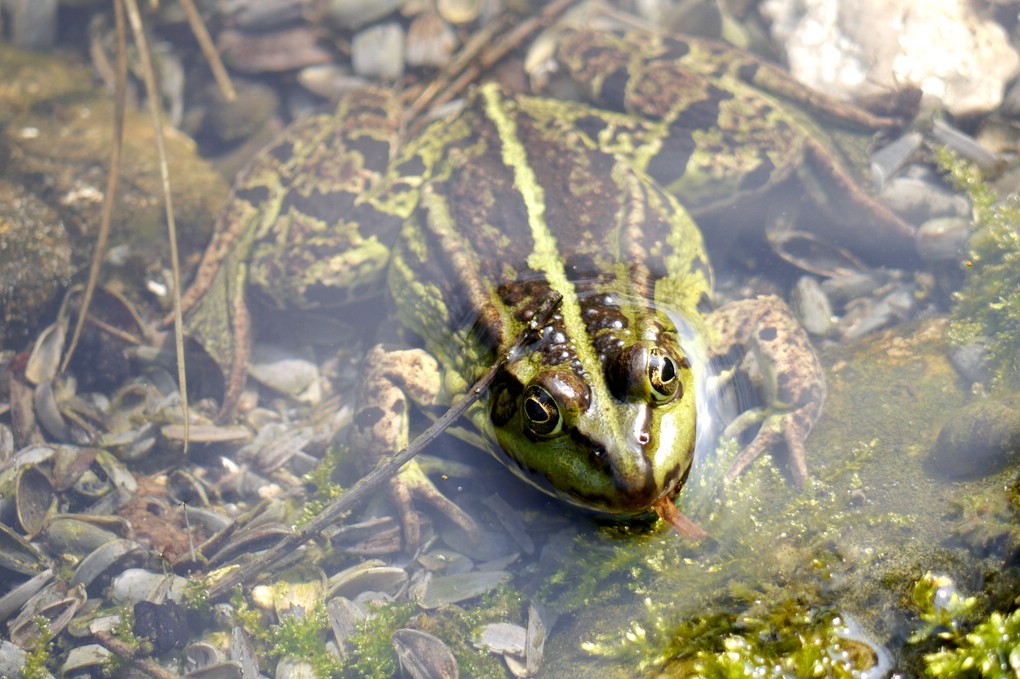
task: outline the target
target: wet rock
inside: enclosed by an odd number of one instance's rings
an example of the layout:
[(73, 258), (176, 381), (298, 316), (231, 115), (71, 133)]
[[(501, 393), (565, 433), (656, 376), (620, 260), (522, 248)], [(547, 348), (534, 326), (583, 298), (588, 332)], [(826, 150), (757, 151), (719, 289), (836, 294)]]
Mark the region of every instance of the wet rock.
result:
[(768, 0), (761, 9), (772, 21), (772, 34), (784, 45), (792, 73), (802, 82), (821, 91), (848, 98), (885, 95), (905, 85), (915, 86), (957, 115), (974, 114), (996, 108), (1002, 100), (1004, 86), (1020, 68), (1020, 60), (1001, 25), (977, 15), (973, 4), (956, 0)]
[(1004, 398), (986, 398), (970, 404), (954, 413), (943, 426), (928, 458), (932, 469), (942, 476), (953, 479), (982, 477), (993, 474), (1020, 459), (1020, 394)]
[(792, 307), (800, 322), (807, 331), (818, 336), (825, 336), (832, 327), (833, 310), (828, 297), (817, 280), (811, 277), (805, 276), (800, 278), (791, 293), (791, 301)]
[(920, 223), (929, 219), (944, 216), (954, 216), (963, 217), (969, 214), (969, 204), (965, 197), (950, 192), (935, 185), (925, 177), (901, 176), (889, 180), (879, 196), (883, 202), (911, 223)]
[(175, 648), (183, 648), (190, 635), (186, 614), (184, 608), (171, 599), (159, 604), (148, 601), (137, 602), (134, 606), (134, 625), (133, 632), (137, 636), (149, 639), (153, 646), (153, 653), (158, 656)]
[(407, 39), (406, 61), (409, 65), (419, 67), (433, 67), (440, 68), (446, 65), (450, 60), (459, 43), (456, 34), (447, 22), (440, 15), (433, 13), (429, 13), (416, 18), (409, 28)]
[(918, 253), (923, 260), (930, 262), (945, 261), (959, 259), (966, 250), (967, 241), (970, 235), (970, 220), (959, 217), (943, 217), (929, 220), (923, 223), (916, 234), (916, 242)]
[(482, 0), (437, 0), (437, 8), (441, 16), (452, 24), (461, 24), (473, 21), (478, 18), (482, 8)]
[(244, 73), (274, 73), (292, 70), (315, 64), (329, 63), (332, 59), (332, 55), (319, 45), (320, 33), (310, 26), (299, 25), (268, 33), (251, 33), (235, 30), (225, 30), (219, 34), (217, 42), (226, 63), (232, 67)]
[(69, 652), (61, 668), (61, 676), (94, 676), (103, 673), (103, 669), (112, 659), (113, 653), (101, 645), (95, 644), (89, 644), (72, 648)]
[(68, 284), (73, 273), (71, 246), (64, 224), (55, 211), (21, 186), (0, 180), (0, 345), (20, 349), (39, 328), (40, 321), (50, 316), (61, 291)]
[(326, 13), (331, 21), (344, 28), (359, 28), (384, 17), (395, 11), (406, 3), (406, 0), (330, 0), (326, 4)]
[(18, 679), (23, 676), (22, 673), (26, 658), (26, 652), (13, 643), (4, 639), (0, 639), (0, 676)]
[(965, 344), (951, 347), (949, 353), (950, 360), (961, 376), (970, 383), (985, 383), (991, 378), (992, 372), (990, 364), (990, 340), (985, 337), (977, 337)]
[(368, 78), (377, 78), (383, 80), (397, 80), (403, 73), (404, 65), (405, 37), (403, 28), (398, 23), (386, 23), (363, 30), (353, 37), (351, 48), (351, 59), (354, 72), (360, 76)]
[[(5, 83), (0, 94), (0, 118), (7, 123), (0, 132), (0, 144), (6, 148), (5, 178), (32, 187), (37, 197), (56, 210), (71, 234), (84, 234), (81, 243), (72, 243), (73, 266), (86, 267), (99, 226), (113, 136), (113, 102), (93, 85), (92, 75), (57, 58), (28, 55), (8, 48), (0, 50), (0, 79)], [(111, 228), (111, 246), (130, 244), (130, 252), (150, 262), (168, 253), (161, 177), (151, 121), (147, 113), (129, 108), (125, 118), (122, 172)], [(199, 157), (192, 139), (169, 127), (165, 133), (180, 246), (185, 253), (205, 246), (216, 214), (228, 194), (226, 182)]]

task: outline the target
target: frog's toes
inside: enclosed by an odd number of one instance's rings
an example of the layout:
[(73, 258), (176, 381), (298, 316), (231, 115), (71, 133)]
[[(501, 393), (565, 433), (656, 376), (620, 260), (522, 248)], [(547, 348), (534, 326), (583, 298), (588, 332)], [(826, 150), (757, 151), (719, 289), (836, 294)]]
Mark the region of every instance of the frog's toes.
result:
[(414, 551), (421, 543), (421, 520), (417, 513), (412, 506), (410, 489), (398, 475), (388, 481), (388, 492), (390, 499), (398, 513), (402, 529), (404, 546), (408, 552)]
[[(394, 498), (401, 513), (401, 520), (404, 526), (406, 547), (412, 548), (420, 543), (420, 527), (418, 518), (409, 502), (411, 496), (428, 503), (463, 530), (473, 541), (479, 538), (479, 529), (477, 523), (463, 510), (442, 493), (413, 460), (402, 468), (394, 482), (403, 488), (403, 496)], [(413, 515), (413, 521), (409, 518), (408, 514)]]
[(728, 303), (712, 314), (709, 319), (718, 336), (713, 351), (718, 355), (727, 355), (737, 344), (746, 347), (755, 359), (764, 403), (762, 407), (744, 412), (729, 425), (724, 435), (733, 438), (753, 425), (761, 424), (754, 438), (740, 454), (727, 473), (727, 479), (732, 480), (766, 450), (785, 461), (785, 466), (796, 485), (801, 486), (808, 478), (803, 444), (820, 412), (825, 396), (824, 371), (808, 337), (783, 301), (776, 296), (762, 296), (757, 298)]
[[(810, 431), (814, 419), (808, 418), (806, 422), (802, 412), (795, 411), (766, 416), (754, 438), (740, 453), (731, 465), (726, 474), (726, 482), (733, 482), (755, 460), (763, 453), (769, 451), (774, 457), (783, 459), (782, 466), (787, 470), (798, 489), (803, 486), (808, 476), (804, 444), (804, 440)], [(734, 433), (728, 428), (725, 436)]]

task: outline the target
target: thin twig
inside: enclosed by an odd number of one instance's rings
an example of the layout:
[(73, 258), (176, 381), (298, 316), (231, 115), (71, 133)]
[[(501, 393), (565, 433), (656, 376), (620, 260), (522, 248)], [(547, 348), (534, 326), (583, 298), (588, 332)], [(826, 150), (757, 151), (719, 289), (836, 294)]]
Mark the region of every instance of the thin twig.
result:
[(423, 124), (420, 113), (430, 107), (434, 108), (451, 100), (476, 81), (482, 73), (489, 69), (508, 53), (518, 47), (533, 33), (550, 24), (576, 0), (556, 0), (544, 8), (538, 16), (527, 19), (497, 40), (493, 38), (509, 24), (506, 20), (494, 22), (477, 33), (458, 53), (446, 68), (423, 89), (408, 107), (405, 117), (409, 120), (417, 120), (418, 125)]
[(192, 0), (178, 0), (184, 10), (191, 29), (200, 47), (214, 77), (226, 101), (234, 101), (237, 96), (235, 88), (200, 15)]
[(80, 310), (69, 345), (60, 367), (60, 373), (66, 371), (75, 351), (83, 329), (98, 281), (108, 241), (120, 172), (126, 102), (127, 59), (126, 54), (126, 34), (123, 7), (119, 1), (114, 1), (117, 48), (117, 55), (115, 77), (115, 102), (114, 127), (106, 191), (102, 208), (100, 227), (97, 236), (93, 259)]
[(363, 477), (341, 496), (329, 504), (318, 515), (246, 566), (228, 573), (209, 586), (209, 598), (214, 600), (229, 593), (237, 585), (247, 584), (257, 577), (271, 574), (273, 567), (299, 547), (339, 520), (341, 516), (378, 486), (395, 475), (398, 470), (426, 447), (465, 412), (487, 389), (497, 374), (516, 354), (530, 336), (548, 321), (562, 298), (557, 292), (551, 292), (541, 304), (527, 327), (517, 337), (513, 345), (473, 386), (462, 398), (403, 450), (381, 461), (372, 472)]
[(183, 323), (180, 298), (181, 282), (175, 218), (171, 193), (170, 174), (164, 136), (159, 93), (157, 89), (149, 47), (136, 0), (123, 0), (141, 61), (143, 75), (149, 102), (149, 109), (155, 134), (166, 214), (173, 284), (174, 330), (180, 393), (183, 413), (184, 438), (183, 453), (187, 454), (189, 427), (188, 404), (184, 349)]

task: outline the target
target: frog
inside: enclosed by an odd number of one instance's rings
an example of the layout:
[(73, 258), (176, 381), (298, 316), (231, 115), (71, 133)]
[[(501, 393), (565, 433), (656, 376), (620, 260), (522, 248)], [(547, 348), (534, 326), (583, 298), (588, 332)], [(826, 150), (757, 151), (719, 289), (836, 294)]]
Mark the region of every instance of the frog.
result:
[[(706, 534), (675, 507), (705, 428), (704, 393), (723, 386), (736, 368), (713, 370), (747, 351), (758, 365), (764, 398), (727, 426), (727, 435), (748, 440), (726, 474), (732, 481), (767, 450), (799, 486), (808, 479), (805, 442), (825, 400), (825, 376), (811, 341), (779, 296), (767, 295), (713, 304), (714, 277), (701, 232), (693, 216), (725, 209), (737, 199), (756, 199), (810, 163), (835, 182), (841, 201), (902, 236), (907, 226), (862, 189), (825, 135), (789, 98), (832, 112), (843, 107), (793, 85), (781, 70), (726, 46), (696, 38), (575, 31), (563, 37), (557, 58), (582, 86), (588, 100), (577, 101), (509, 91), (494, 81), (475, 87), (457, 112), (436, 119), (405, 140), (397, 98), (385, 89), (364, 88), (342, 97), (335, 110), (296, 121), (240, 174), (182, 306), (193, 332), (211, 317), (230, 324), (234, 341), (224, 353), (228, 383), (222, 414), (232, 414), (244, 378), (250, 329), (249, 299), (284, 308), (344, 308), (363, 300), (385, 298), (385, 318), (400, 328), (402, 347), (379, 343), (368, 352), (350, 433), (349, 445), (371, 463), (408, 445), (410, 411), (455, 405), (490, 366), (499, 365), (491, 386), (464, 414), (463, 438), (497, 458), (521, 480), (576, 507), (619, 518), (656, 514), (693, 539)], [(471, 534), (476, 524), (411, 461), (388, 485), (409, 545), (418, 544), (422, 528), (411, 498), (424, 499)], [(851, 123), (881, 128), (893, 124), (852, 108)], [(538, 323), (535, 314), (555, 295), (556, 309)], [(780, 95), (762, 88), (778, 80)]]

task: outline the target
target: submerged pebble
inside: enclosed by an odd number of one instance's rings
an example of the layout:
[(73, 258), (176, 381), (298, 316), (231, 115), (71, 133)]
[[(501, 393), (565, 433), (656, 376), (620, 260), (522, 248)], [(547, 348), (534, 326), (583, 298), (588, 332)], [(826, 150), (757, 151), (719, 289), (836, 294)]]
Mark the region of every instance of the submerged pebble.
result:
[(929, 460), (932, 470), (949, 479), (973, 478), (991, 475), (1020, 459), (1020, 394), (1002, 398), (988, 398), (977, 401), (957, 411), (943, 426), (934, 445), (929, 452)]
[(396, 23), (386, 23), (363, 30), (354, 37), (351, 44), (351, 56), (352, 68), (356, 74), (363, 77), (391, 81), (400, 78), (404, 71), (405, 35), (402, 26)]

